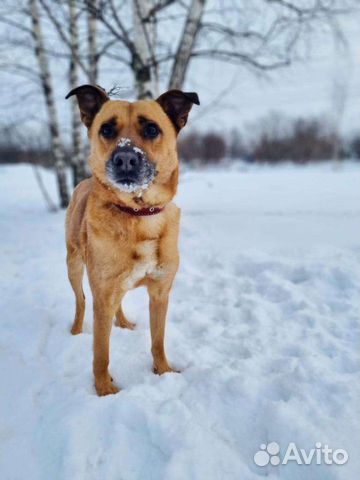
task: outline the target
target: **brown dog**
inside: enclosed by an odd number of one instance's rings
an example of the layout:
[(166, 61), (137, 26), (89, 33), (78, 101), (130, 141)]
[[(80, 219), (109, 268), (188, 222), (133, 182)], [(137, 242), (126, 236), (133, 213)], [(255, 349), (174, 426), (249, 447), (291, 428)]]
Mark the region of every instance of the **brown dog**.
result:
[(188, 114), (193, 104), (199, 104), (197, 94), (172, 90), (162, 95), (155, 101), (140, 101), (133, 103), (122, 101), (110, 101), (103, 88), (85, 85), (71, 91), (66, 98), (76, 94), (82, 120), (87, 128), (91, 145), (90, 164), (92, 178), (83, 181), (76, 188), (67, 212), (66, 231), (68, 276), (76, 297), (76, 313), (71, 332), (76, 335), (82, 331), (85, 307), (85, 299), (82, 287), (82, 281), (85, 265), (93, 295), (94, 315), (94, 358), (93, 367), (96, 390), (99, 396), (118, 392), (108, 371), (109, 357), (109, 339), (114, 315), (117, 326), (133, 329), (134, 325), (127, 320), (121, 308), (121, 300), (127, 291), (142, 285), (146, 286), (150, 297), (150, 323), (154, 372), (160, 374), (173, 371), (169, 365), (164, 350), (164, 335), (169, 293), (178, 267), (179, 259), (177, 246), (179, 226), (180, 210), (171, 202), (176, 192), (178, 180), (177, 134), (186, 123)]

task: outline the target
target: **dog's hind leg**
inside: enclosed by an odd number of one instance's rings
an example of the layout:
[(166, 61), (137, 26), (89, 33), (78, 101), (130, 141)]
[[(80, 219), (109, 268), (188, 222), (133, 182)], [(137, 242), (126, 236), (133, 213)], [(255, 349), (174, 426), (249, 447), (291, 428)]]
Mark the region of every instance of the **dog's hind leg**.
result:
[(72, 326), (71, 333), (74, 335), (81, 333), (82, 331), (85, 309), (85, 298), (82, 286), (82, 282), (84, 271), (84, 264), (80, 254), (78, 252), (68, 248), (67, 260), (68, 274), (69, 280), (75, 294), (76, 304), (76, 309), (75, 318)]
[(127, 319), (123, 312), (121, 302), (116, 313), (116, 318), (115, 325), (122, 328), (126, 328), (132, 330), (134, 330), (136, 326), (136, 324), (127, 320)]

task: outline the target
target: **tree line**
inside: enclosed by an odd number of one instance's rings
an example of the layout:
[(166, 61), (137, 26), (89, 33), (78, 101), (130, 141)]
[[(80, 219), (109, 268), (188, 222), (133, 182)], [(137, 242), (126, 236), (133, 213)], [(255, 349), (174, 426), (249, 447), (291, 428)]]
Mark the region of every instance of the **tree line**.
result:
[(341, 134), (336, 127), (324, 117), (312, 118), (296, 118), (292, 119), (279, 113), (273, 113), (246, 126), (242, 130), (236, 129), (224, 134), (215, 131), (209, 132), (192, 132), (181, 138), (179, 145), (180, 157), (185, 163), (194, 164), (217, 164), (225, 161), (235, 161), (240, 160), (252, 163), (263, 163), (274, 164), (284, 162), (291, 162), (301, 164), (312, 162), (333, 160), (340, 161), (347, 159), (360, 159), (360, 134), (346, 135)]

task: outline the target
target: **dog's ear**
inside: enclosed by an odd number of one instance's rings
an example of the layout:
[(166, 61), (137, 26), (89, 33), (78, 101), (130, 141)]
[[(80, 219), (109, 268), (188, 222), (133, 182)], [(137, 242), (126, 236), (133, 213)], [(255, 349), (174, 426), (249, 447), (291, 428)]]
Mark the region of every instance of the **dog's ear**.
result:
[(104, 103), (109, 100), (109, 98), (106, 92), (102, 87), (98, 86), (86, 85), (82, 85), (70, 91), (65, 98), (67, 99), (72, 96), (76, 95), (82, 121), (89, 130), (95, 116), (101, 108)]
[(156, 101), (161, 105), (161, 106), (172, 122), (175, 128), (177, 133), (185, 126), (189, 112), (193, 104), (200, 105), (199, 99), (197, 93), (191, 92), (183, 92), (179, 90), (171, 90), (161, 95)]

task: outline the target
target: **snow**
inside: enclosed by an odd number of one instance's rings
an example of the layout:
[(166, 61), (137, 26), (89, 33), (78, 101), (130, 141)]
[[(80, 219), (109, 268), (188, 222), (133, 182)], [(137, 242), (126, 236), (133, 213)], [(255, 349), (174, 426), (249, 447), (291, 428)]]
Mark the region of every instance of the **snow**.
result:
[(129, 138), (125, 137), (121, 137), (118, 143), (119, 148), (120, 147), (129, 146), (131, 144), (131, 140)]
[[(183, 372), (158, 377), (151, 372), (150, 340), (146, 293), (141, 289), (128, 293), (124, 309), (130, 320), (138, 322), (136, 331), (112, 328), (110, 372), (122, 390), (117, 395), (100, 398), (95, 395), (92, 374), (92, 330), (90, 293), (86, 285), (88, 301), (84, 334), (74, 337), (69, 333), (74, 311), (73, 295), (65, 274), (64, 213), (47, 214), (29, 166), (0, 167), (1, 225), (1, 294), (0, 353), (1, 359), (0, 440), (1, 444), (0, 469), (2, 480), (36, 479), (107, 480), (254, 480), (262, 478), (289, 480), (355, 480), (359, 467), (359, 302), (358, 239), (359, 227), (359, 165), (351, 164), (335, 169), (330, 164), (308, 167), (244, 167), (182, 172), (177, 204), (182, 207), (181, 264), (170, 301), (167, 330), (167, 352), (171, 363)], [(279, 442), (282, 452), (290, 442), (309, 451), (317, 441), (349, 452), (347, 465), (286, 465), (258, 467), (253, 463), (254, 454), (267, 442)], [(50, 173), (42, 173), (54, 195), (56, 183)]]
[[(121, 183), (113, 179), (115, 175), (113, 172), (113, 168), (111, 164), (107, 166), (108, 175), (108, 179), (112, 186), (121, 191), (127, 193), (136, 193), (138, 197), (141, 197), (143, 191), (148, 189), (154, 178), (147, 179), (143, 183), (139, 184), (135, 183), (129, 183), (123, 182)], [(153, 177), (156, 175), (154, 173)]]
[(140, 148), (135, 146), (134, 145), (133, 150), (136, 154), (137, 153), (144, 155), (145, 155), (144, 151)]

